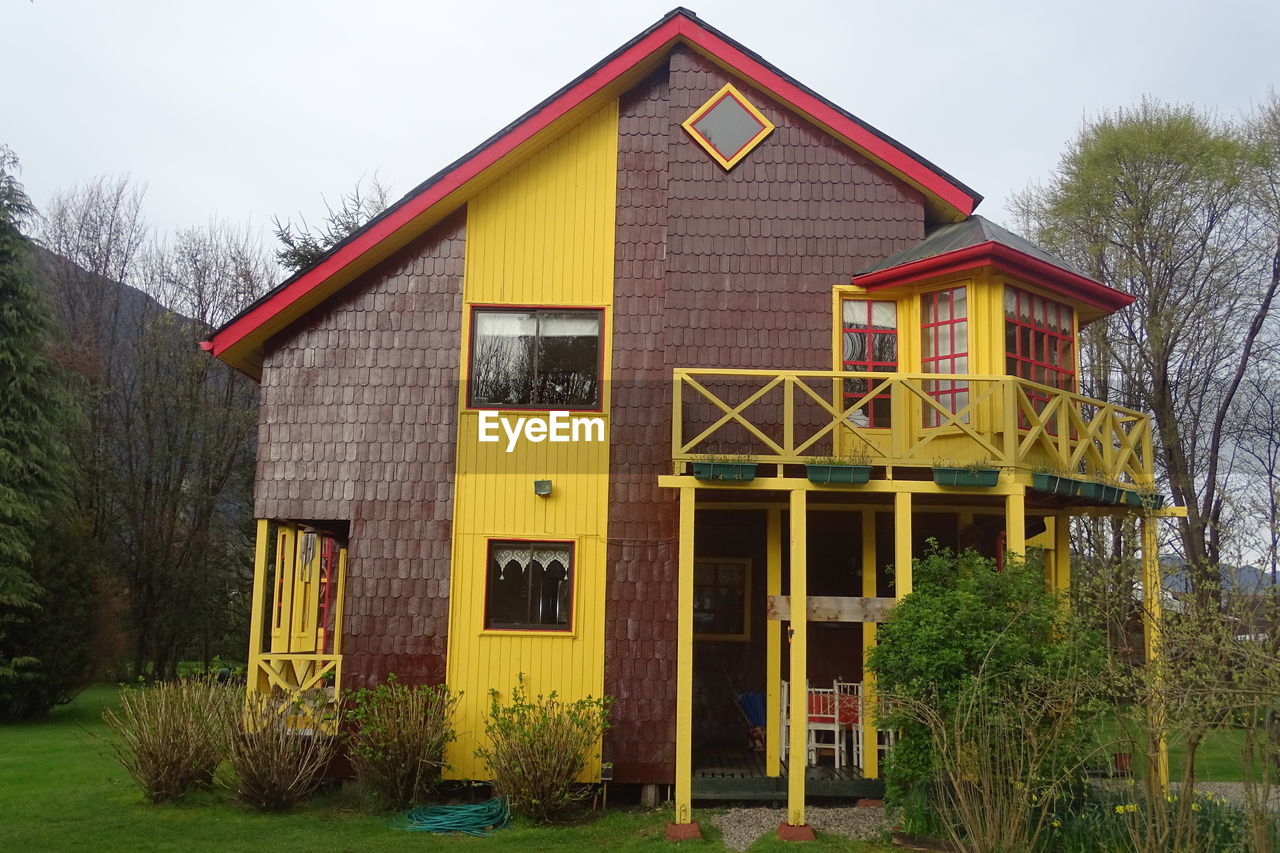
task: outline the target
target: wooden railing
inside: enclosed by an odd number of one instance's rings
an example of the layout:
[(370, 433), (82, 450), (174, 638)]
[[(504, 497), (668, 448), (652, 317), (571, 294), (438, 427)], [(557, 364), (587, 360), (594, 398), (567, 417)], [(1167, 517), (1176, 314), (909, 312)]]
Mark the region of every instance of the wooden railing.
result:
[[(291, 718), (292, 725), (301, 728), (319, 728), (329, 733), (331, 718), (323, 710), (336, 703), (337, 686), (341, 683), (341, 654), (264, 653), (253, 656), (250, 686), (260, 694), (280, 696), (280, 701), (274, 705), (280, 715)], [(312, 719), (317, 713), (322, 719)]]
[(734, 456), (762, 463), (797, 464), (821, 457), (863, 457), (871, 465), (913, 466), (984, 461), (994, 466), (1041, 470), (1141, 486), (1151, 486), (1154, 476), (1149, 418), (1141, 412), (1009, 376), (799, 371), (676, 369), (673, 375), (672, 457), (679, 474), (687, 463)]

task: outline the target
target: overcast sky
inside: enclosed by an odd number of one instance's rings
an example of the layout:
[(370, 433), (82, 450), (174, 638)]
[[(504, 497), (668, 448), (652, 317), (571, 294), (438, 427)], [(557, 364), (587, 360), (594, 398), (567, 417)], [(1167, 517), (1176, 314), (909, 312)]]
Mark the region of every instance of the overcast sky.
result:
[[(0, 115), (0, 136), (20, 157), (28, 194), (41, 206), (57, 191), (99, 175), (126, 174), (147, 186), (145, 210), (152, 225), (163, 231), (222, 219), (266, 231), (272, 215), (322, 214), (322, 193), (334, 200), (362, 175), (377, 173), (398, 197), (576, 76), (671, 9), (673, 0), (634, 0), (628, 3), (348, 2), (0, 0), (8, 82)], [(1009, 194), (1046, 176), (1085, 115), (1134, 104), (1144, 93), (1237, 116), (1259, 103), (1280, 80), (1280, 2), (1034, 2), (843, 2), (696, 0), (691, 6), (702, 18), (859, 117), (923, 155), (987, 197), (978, 211), (1003, 222)]]

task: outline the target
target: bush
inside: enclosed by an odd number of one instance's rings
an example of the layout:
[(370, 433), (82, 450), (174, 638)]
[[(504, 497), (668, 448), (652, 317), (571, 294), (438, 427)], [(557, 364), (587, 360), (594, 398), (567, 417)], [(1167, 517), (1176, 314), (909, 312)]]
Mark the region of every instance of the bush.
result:
[(140, 688), (122, 688), (119, 711), (108, 709), (103, 712), (103, 719), (115, 737), (106, 739), (115, 758), (135, 780), (153, 804), (176, 800), (193, 786), (209, 786), (217, 767), (227, 753), (229, 723), (234, 717), (240, 694), (209, 679), (186, 679)]
[(588, 698), (569, 703), (559, 700), (556, 693), (529, 700), (522, 675), (512, 691), (509, 705), (501, 705), (497, 691), (490, 691), (491, 705), (485, 728), (491, 746), (478, 748), (475, 752), (489, 767), (495, 792), (507, 798), (512, 811), (536, 821), (548, 821), (562, 815), (590, 792), (576, 782), (608, 727), (612, 698)]
[(445, 686), (412, 686), (399, 684), (392, 674), (386, 683), (374, 689), (355, 691), (348, 717), (355, 724), (349, 739), (349, 755), (358, 777), (389, 809), (401, 810), (422, 802), (433, 792), (439, 781), (446, 745), (457, 737), (451, 721), (459, 698)]
[[(935, 547), (914, 563), (915, 586), (880, 629), (868, 662), (893, 710), (884, 717), (885, 726), (900, 730), (903, 736), (888, 756), (885, 771), (889, 799), (914, 810), (913, 831), (940, 818), (954, 837), (964, 833), (969, 849), (1012, 849), (1022, 842), (1032, 843), (1044, 828), (1042, 803), (1059, 795), (1089, 756), (1086, 721), (1100, 711), (1102, 659), (1097, 636), (1070, 623), (1066, 603), (1046, 590), (1040, 566), (1009, 561), (1001, 573), (993, 562), (971, 551), (957, 555)], [(922, 813), (923, 805), (937, 811), (933, 816)]]
[(337, 752), (337, 738), (320, 731), (320, 723), (337, 725), (338, 720), (329, 713), (327, 698), (321, 691), (314, 691), (288, 703), (277, 694), (249, 693), (243, 716), (232, 728), (230, 759), (235, 775), (232, 791), (237, 800), (264, 811), (285, 811), (309, 797), (322, 782), (324, 771)]

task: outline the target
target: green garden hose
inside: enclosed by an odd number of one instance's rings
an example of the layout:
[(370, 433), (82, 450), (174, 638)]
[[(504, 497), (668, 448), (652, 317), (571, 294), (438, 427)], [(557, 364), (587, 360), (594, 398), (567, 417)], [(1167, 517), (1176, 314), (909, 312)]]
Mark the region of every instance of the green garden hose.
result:
[(458, 832), (473, 836), (487, 836), (490, 830), (503, 828), (509, 824), (509, 812), (504, 798), (493, 798), (483, 803), (470, 805), (427, 806), (414, 808), (405, 814), (405, 824), (398, 828), (407, 831), (420, 831), (438, 833), (449, 833)]

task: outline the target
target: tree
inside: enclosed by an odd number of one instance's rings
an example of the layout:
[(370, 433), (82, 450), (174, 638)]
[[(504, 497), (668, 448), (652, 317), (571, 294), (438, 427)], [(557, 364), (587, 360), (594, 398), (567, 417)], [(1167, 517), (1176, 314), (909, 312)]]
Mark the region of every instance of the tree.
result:
[(295, 226), (291, 220), (282, 221), (276, 216), (272, 220), (276, 237), (282, 245), (276, 252), (277, 262), (288, 271), (296, 273), (311, 267), (333, 248), (347, 239), (389, 206), (389, 187), (381, 183), (375, 174), (366, 190), (363, 176), (351, 191), (343, 195), (337, 209), (323, 199), (327, 212), (320, 225), (314, 228), (307, 223), (305, 217), (300, 216), (300, 225)]
[(1134, 108), (1087, 120), (1048, 183), (1015, 196), (1014, 207), (1032, 238), (1095, 277), (1136, 297), (1133, 307), (1095, 325), (1082, 339), (1087, 394), (1149, 411), (1155, 424), (1160, 466), (1176, 504), (1187, 508), (1187, 518), (1178, 520), (1178, 540), (1200, 593), (1211, 595), (1218, 585), (1230, 469), (1225, 466), (1242, 383), (1265, 341), (1279, 281), (1274, 227), (1258, 208), (1258, 183), (1268, 167), (1258, 145), (1240, 126), (1182, 107), (1147, 99)]
[[(98, 180), (55, 198), (42, 224), (41, 241), (51, 251), (45, 265), (62, 327), (59, 355), (79, 376), (79, 401), (88, 427), (77, 447), (76, 499), (89, 541), (118, 594), (134, 672), (162, 677), (174, 674), (179, 660), (241, 650), (247, 614), (250, 503), (254, 457), (252, 439), (257, 420), (255, 384), (198, 349), (199, 340), (266, 290), (275, 270), (249, 234), (221, 225), (182, 231), (163, 241), (153, 238), (141, 217), (141, 196), (126, 179)], [(223, 639), (235, 634), (234, 646), (222, 647)]]
[(69, 499), (69, 457), (64, 438), (71, 419), (62, 376), (46, 352), (50, 323), (35, 285), (28, 244), (19, 229), (34, 211), (15, 175), (18, 160), (9, 148), (0, 146), (0, 718), (27, 715), (31, 710), (24, 694), (46, 676), (40, 646), (22, 642), (21, 635), (28, 624), (50, 610), (38, 580), (48, 563), (39, 563), (38, 554), (47, 543), (52, 523), (66, 517)]

